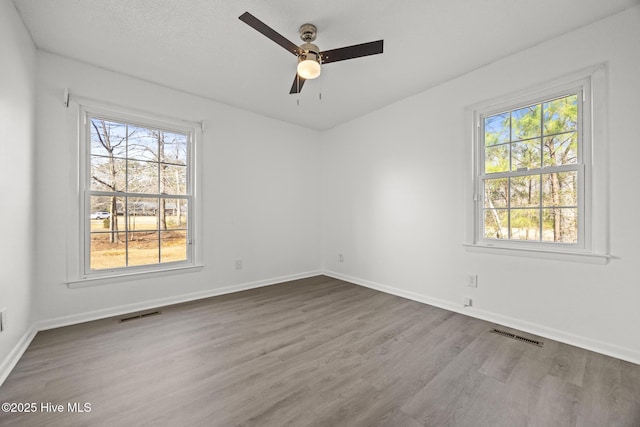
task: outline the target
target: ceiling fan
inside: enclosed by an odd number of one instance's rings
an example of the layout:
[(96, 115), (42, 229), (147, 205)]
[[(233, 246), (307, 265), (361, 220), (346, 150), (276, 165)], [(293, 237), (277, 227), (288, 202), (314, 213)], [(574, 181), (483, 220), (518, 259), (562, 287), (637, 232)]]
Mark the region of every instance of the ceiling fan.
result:
[(298, 59), (297, 72), (289, 94), (294, 94), (300, 92), (305, 81), (319, 77), (321, 70), (321, 65), (365, 56), (383, 53), (383, 40), (379, 40), (320, 52), (317, 45), (311, 43), (316, 39), (317, 29), (315, 25), (307, 23), (302, 25), (299, 30), (301, 39), (304, 43), (298, 46), (246, 11), (238, 18), (299, 58)]

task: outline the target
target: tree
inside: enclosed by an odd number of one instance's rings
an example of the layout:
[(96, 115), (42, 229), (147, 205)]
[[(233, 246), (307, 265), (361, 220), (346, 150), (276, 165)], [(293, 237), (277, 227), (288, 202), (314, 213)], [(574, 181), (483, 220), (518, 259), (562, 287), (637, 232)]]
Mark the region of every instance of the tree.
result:
[[(551, 240), (557, 242), (575, 241), (577, 237), (577, 177), (575, 172), (545, 172), (545, 169), (577, 163), (577, 94), (564, 97), (516, 109), (485, 118), (484, 158), (485, 162), (485, 211), (490, 212), (492, 217), (485, 217), (485, 237), (512, 238), (528, 240)], [(527, 175), (491, 178), (491, 174), (519, 172), (530, 171)], [(508, 211), (511, 228), (508, 234), (503, 233), (504, 221), (500, 217)], [(551, 230), (551, 238), (547, 237), (547, 230)]]
[[(124, 149), (126, 153), (126, 145), (129, 138), (135, 133), (135, 129), (129, 133), (126, 125), (117, 124), (101, 119), (91, 118), (91, 124), (95, 132), (91, 132), (92, 156), (92, 180), (112, 192), (125, 191), (127, 188), (120, 188), (122, 180), (118, 178), (124, 174), (122, 166), (118, 164), (117, 159), (118, 152)], [(118, 226), (118, 215), (117, 196), (113, 194), (110, 198), (109, 212), (110, 214), (110, 242), (113, 243), (120, 241)], [(100, 145), (99, 149), (94, 151), (93, 146), (96, 141)], [(105, 163), (101, 162), (106, 158), (107, 173), (103, 174), (105, 167)], [(121, 130), (124, 125), (124, 132), (119, 132), (115, 129)]]

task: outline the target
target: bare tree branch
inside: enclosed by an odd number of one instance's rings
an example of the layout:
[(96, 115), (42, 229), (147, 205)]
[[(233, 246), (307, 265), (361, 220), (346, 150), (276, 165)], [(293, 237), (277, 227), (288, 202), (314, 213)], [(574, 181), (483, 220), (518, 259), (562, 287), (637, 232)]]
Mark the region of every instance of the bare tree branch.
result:
[(91, 178), (101, 184), (109, 188), (113, 191), (116, 191), (114, 186), (102, 180), (96, 176), (94, 175), (93, 174)]

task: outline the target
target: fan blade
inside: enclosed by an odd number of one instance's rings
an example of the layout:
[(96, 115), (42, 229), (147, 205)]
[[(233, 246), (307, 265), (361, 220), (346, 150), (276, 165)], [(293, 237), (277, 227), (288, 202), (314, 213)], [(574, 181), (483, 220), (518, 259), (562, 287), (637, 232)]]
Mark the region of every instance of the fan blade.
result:
[(383, 53), (383, 40), (376, 41), (334, 49), (321, 52), (322, 60), (323, 64), (356, 58), (371, 55)]
[(301, 91), (303, 86), (306, 79), (303, 78), (296, 74), (290, 92), (290, 94), (296, 94), (300, 92)]
[(245, 12), (238, 18), (242, 21), (276, 43), (295, 55), (299, 55), (300, 51), (299, 47), (271, 28), (254, 16), (247, 12)]

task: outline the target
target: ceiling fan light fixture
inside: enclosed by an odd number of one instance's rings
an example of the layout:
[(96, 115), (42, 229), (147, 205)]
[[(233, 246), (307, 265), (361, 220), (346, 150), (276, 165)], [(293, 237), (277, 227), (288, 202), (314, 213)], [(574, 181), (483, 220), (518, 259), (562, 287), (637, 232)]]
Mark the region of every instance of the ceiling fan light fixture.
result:
[(321, 64), (320, 55), (311, 51), (307, 52), (299, 55), (298, 59), (297, 72), (299, 76), (307, 80), (314, 79), (318, 77), (321, 73)]

